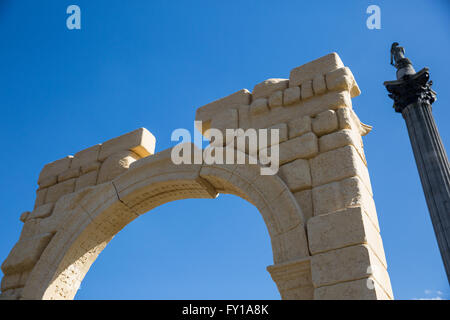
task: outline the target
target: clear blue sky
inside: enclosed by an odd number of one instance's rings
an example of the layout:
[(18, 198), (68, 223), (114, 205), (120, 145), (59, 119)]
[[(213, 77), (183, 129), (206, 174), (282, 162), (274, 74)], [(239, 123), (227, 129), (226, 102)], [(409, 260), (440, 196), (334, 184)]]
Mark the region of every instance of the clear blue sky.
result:
[[(395, 78), (395, 69), (389, 65), (389, 48), (393, 41), (401, 42), (417, 70), (428, 65), (438, 98), (433, 110), (445, 147), (450, 148), (450, 92), (449, 87), (450, 3), (445, 1), (175, 1), (0, 0), (0, 130), (2, 139), (0, 177), (0, 261), (4, 260), (18, 239), (22, 225), (18, 218), (23, 211), (32, 210), (39, 171), (47, 163), (140, 127), (148, 128), (157, 137), (157, 152), (173, 145), (169, 137), (175, 128), (192, 129), (196, 108), (243, 88), (252, 89), (254, 85), (268, 78), (288, 78), (291, 69), (335, 50), (352, 70), (362, 91), (361, 96), (354, 99), (354, 108), (362, 121), (375, 127), (364, 141), (394, 294), (399, 299), (450, 297), (450, 292), (429, 216), (403, 118), (393, 110), (382, 83)], [(137, 219), (116, 236), (98, 258), (87, 275), (77, 295), (78, 299), (182, 299), (278, 299), (279, 295), (265, 267), (272, 264), (270, 240), (262, 218), (256, 208), (236, 196), (222, 195), (216, 200), (183, 200), (164, 205)], [(66, 7), (71, 4), (80, 5), (82, 13), (82, 29), (70, 31), (66, 28)], [(381, 7), (381, 30), (366, 29), (366, 9), (371, 3)]]

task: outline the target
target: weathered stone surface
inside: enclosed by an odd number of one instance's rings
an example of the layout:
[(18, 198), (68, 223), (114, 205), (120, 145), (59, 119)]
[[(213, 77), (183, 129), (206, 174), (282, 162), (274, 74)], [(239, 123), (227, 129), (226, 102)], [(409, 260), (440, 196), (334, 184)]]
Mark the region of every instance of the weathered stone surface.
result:
[(46, 203), (52, 202), (56, 202), (60, 197), (66, 194), (73, 192), (75, 187), (75, 183), (76, 179), (73, 178), (57, 184), (48, 188), (48, 191), (46, 195)]
[(354, 123), (354, 119), (351, 114), (353, 111), (349, 108), (340, 108), (336, 110), (336, 114), (338, 119), (339, 127), (341, 129), (350, 129), (357, 130), (359, 133), (359, 124)]
[(45, 188), (56, 184), (57, 182), (57, 177), (58, 176), (55, 175), (51, 176), (41, 179), (39, 186), (41, 188)]
[(325, 286), (315, 289), (314, 294), (314, 299), (317, 300), (389, 300), (393, 299), (386, 294), (386, 293), (380, 286), (371, 276), (367, 278), (345, 282), (332, 285), (328, 286)]
[(273, 109), (273, 108), (280, 107), (283, 105), (283, 91), (280, 90), (275, 92), (269, 97), (269, 101), (267, 102), (269, 103), (269, 107)]
[(92, 171), (97, 171), (99, 170), (101, 166), (101, 162), (97, 161), (92, 161), (94, 162), (89, 162), (81, 166), (81, 173), (84, 174), (85, 174)]
[(372, 196), (372, 192), (369, 175), (366, 167), (355, 148), (352, 146), (346, 146), (341, 148), (340, 148), (320, 154), (314, 158), (310, 160), (312, 178), (313, 186), (317, 186), (345, 179), (346, 178), (354, 176), (358, 176), (364, 184)]
[(252, 96), (253, 100), (261, 98), (267, 98), (277, 91), (281, 90), (282, 91), (288, 87), (289, 81), (288, 79), (279, 79), (273, 78), (275, 79), (269, 79), (262, 82), (256, 85), (255, 86), (252, 92)]
[(51, 239), (53, 235), (51, 234), (41, 234), (25, 240), (20, 240), (14, 247), (11, 251), (7, 258), (4, 262), (1, 267), (2, 271), (6, 274), (12, 274), (24, 271), (30, 269), (38, 260), (42, 252), (45, 248)]
[(360, 91), (354, 79), (354, 77), (349, 68), (345, 67), (337, 69), (326, 74), (325, 77), (328, 90), (348, 90), (353, 98), (359, 95)]
[(318, 95), (323, 94), (327, 91), (325, 79), (324, 75), (319, 74), (315, 76), (313, 80), (313, 90), (315, 95)]
[(38, 184), (41, 185), (41, 184), (45, 179), (50, 177), (53, 176), (57, 176), (61, 173), (69, 169), (73, 157), (68, 155), (68, 157), (61, 159), (55, 161), (44, 166), (44, 167), (41, 172), (38, 180)]
[(262, 98), (254, 100), (250, 106), (250, 111), (252, 115), (258, 115), (269, 111), (268, 104), (268, 102), (266, 98)]
[(313, 255), (311, 260), (312, 280), (315, 288), (332, 285), (337, 283), (356, 280), (372, 276), (389, 295), (392, 296), (392, 291), (386, 269), (370, 248), (366, 245), (357, 245), (331, 251), (324, 253)]
[(77, 180), (75, 186), (75, 191), (77, 191), (89, 186), (93, 186), (96, 185), (98, 173), (97, 171), (91, 171), (87, 173), (80, 176)]
[(316, 187), (312, 189), (312, 195), (315, 216), (333, 212), (352, 207), (361, 206), (368, 215), (378, 230), (379, 229), (375, 206), (372, 196), (359, 178), (355, 176), (336, 182), (334, 182)]
[(293, 87), (301, 85), (305, 81), (314, 79), (318, 74), (322, 75), (339, 68), (344, 67), (343, 63), (337, 53), (332, 53), (327, 55), (291, 70), (289, 81), (289, 87)]
[(294, 138), (280, 144), (280, 148), (279, 152), (280, 156), (280, 165), (285, 163), (296, 159), (301, 158), (305, 159), (314, 157), (318, 152), (318, 140), (316, 136), (312, 133), (307, 133), (299, 137)]
[(48, 188), (42, 188), (44, 189), (39, 189), (36, 191), (36, 195), (35, 208), (45, 203), (46, 193), (47, 195)]
[(361, 207), (355, 207), (332, 213), (313, 217), (307, 222), (308, 238), (309, 247), (312, 254), (320, 253), (359, 244), (367, 244), (374, 252), (385, 268), (387, 268), (384, 250), (380, 235), (378, 231), (365, 213)]
[(201, 107), (197, 109), (195, 119), (198, 121), (208, 122), (218, 113), (226, 109), (231, 107), (235, 107), (239, 105), (249, 105), (251, 102), (252, 95), (247, 89), (243, 89), (230, 95), (210, 103)]
[(367, 135), (372, 129), (372, 127), (368, 125), (362, 123), (358, 117), (355, 113), (351, 108), (338, 108), (336, 112), (338, 119), (340, 129), (350, 129), (360, 133), (360, 135), (363, 136)]
[(98, 175), (97, 184), (100, 184), (105, 182), (110, 181), (127, 170), (132, 163), (139, 159), (138, 155), (131, 151), (121, 151), (112, 155), (106, 159), (103, 163), (101, 167)]
[(38, 207), (31, 213), (29, 218), (34, 219), (40, 218), (44, 218), (50, 216), (52, 212), (54, 205), (54, 203), (48, 203)]
[(308, 161), (303, 159), (299, 159), (284, 165), (280, 167), (279, 175), (287, 185), (291, 191), (296, 191), (311, 187), (311, 179)]
[(314, 290), (311, 279), (310, 263), (309, 259), (305, 259), (274, 265), (267, 267), (267, 269), (271, 275), (272, 278), (276, 283), (280, 292), (282, 299), (287, 300), (308, 300), (313, 298)]
[(76, 168), (69, 169), (65, 171), (58, 175), (58, 183), (61, 182), (74, 178), (76, 178), (79, 176), (80, 172), (80, 168), (78, 167)]
[(299, 101), (301, 96), (300, 93), (300, 87), (292, 87), (290, 88), (289, 88), (284, 91), (283, 100), (284, 105), (290, 105), (294, 103)]
[(225, 138), (225, 133), (226, 129), (234, 129), (238, 128), (238, 111), (235, 109), (228, 109), (221, 112), (211, 120), (211, 128), (214, 128), (219, 130), (223, 132)]
[(312, 118), (312, 126), (313, 132), (319, 136), (332, 132), (338, 129), (338, 121), (334, 110), (328, 110), (318, 114), (313, 120)]
[(347, 129), (343, 129), (345, 130), (340, 130), (323, 136), (319, 138), (319, 151), (322, 153), (348, 145), (353, 145), (363, 159), (364, 155), (362, 148), (362, 143), (361, 136), (357, 132)]
[(308, 81), (303, 82), (301, 86), (301, 99), (304, 100), (309, 99), (309, 98), (313, 97), (314, 93), (313, 94), (312, 80), (308, 80)]
[(115, 153), (124, 150), (128, 150), (132, 151), (136, 154), (141, 158), (148, 156), (153, 154), (154, 152), (156, 141), (155, 137), (145, 128), (140, 128), (133, 131), (113, 139), (107, 141), (102, 144), (101, 147), (98, 158), (100, 161), (104, 161), (106, 158)]
[(0, 300), (18, 300), (22, 298), (22, 294), (23, 288), (16, 288), (14, 289), (9, 289), (5, 291), (0, 293)]
[(6, 275), (2, 278), (1, 285), (1, 291), (3, 292), (10, 289), (14, 289), (20, 287), (20, 281), (21, 273), (17, 273), (13, 274)]
[(291, 120), (288, 124), (289, 132), (289, 139), (291, 139), (304, 134), (308, 132), (311, 132), (311, 118), (308, 116), (305, 116)]
[(304, 191), (295, 192), (294, 195), (295, 198), (299, 204), (300, 207), (304, 215), (305, 219), (305, 221), (308, 221), (313, 215), (313, 210), (312, 191), (310, 190), (302, 190)]
[(271, 133), (271, 130), (276, 129), (280, 130), (279, 131), (279, 143), (281, 143), (287, 140), (288, 138), (288, 128), (286, 123), (279, 123), (268, 128), (268, 141), (270, 141), (270, 143), (268, 143), (268, 146), (270, 146), (275, 144), (277, 144), (270, 140)]
[(257, 129), (262, 128), (266, 128), (276, 123), (285, 122), (305, 116), (309, 116), (313, 117), (322, 112), (329, 110), (335, 110), (339, 108), (352, 107), (350, 95), (348, 91), (332, 91), (315, 97), (310, 99), (299, 101), (291, 105), (285, 107), (272, 109), (272, 111), (264, 114), (265, 115), (256, 117), (249, 115), (245, 121), (245, 113), (239, 113), (239, 127), (245, 129), (252, 128)]
[(75, 154), (71, 164), (71, 168), (77, 168), (81, 167), (90, 163), (96, 162), (98, 159), (99, 154), (101, 146), (101, 144), (98, 144), (93, 146), (86, 149), (80, 151)]
[(272, 246), (274, 253), (274, 263), (277, 264), (295, 260), (309, 258), (309, 254), (307, 246), (307, 241), (305, 229), (303, 224), (299, 224), (294, 228), (277, 235), (272, 236), (271, 239)]

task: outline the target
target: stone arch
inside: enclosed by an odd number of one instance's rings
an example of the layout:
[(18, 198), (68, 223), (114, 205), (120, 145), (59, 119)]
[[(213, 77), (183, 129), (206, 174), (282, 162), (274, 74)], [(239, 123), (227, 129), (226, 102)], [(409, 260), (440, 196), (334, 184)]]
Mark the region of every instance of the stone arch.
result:
[[(372, 127), (362, 124), (353, 109), (352, 98), (361, 94), (353, 75), (335, 52), (291, 70), (289, 79), (269, 79), (255, 85), (252, 92), (244, 89), (196, 109), (196, 118), (199, 131), (207, 137), (209, 128), (227, 134), (227, 129), (240, 130), (278, 129), (280, 139), (272, 144), (279, 148), (279, 171), (273, 176), (260, 175), (260, 165), (207, 165), (203, 163), (176, 165), (170, 161), (170, 149), (153, 155), (156, 138), (144, 128), (139, 129), (47, 164), (40, 173), (34, 211), (21, 214), (24, 224), (20, 238), (2, 265), (1, 298), (20, 299), (72, 298), (89, 267), (110, 239), (126, 225), (141, 214), (169, 201), (190, 198), (213, 198), (219, 193), (235, 194), (253, 203), (262, 214), (270, 235), (275, 264), (267, 268), (276, 284), (283, 299), (389, 299), (393, 298), (362, 140)], [(257, 158), (264, 149), (252, 150), (248, 145), (232, 147), (227, 142), (225, 147)], [(221, 142), (211, 141), (218, 148)]]
[[(282, 263), (308, 257), (309, 253), (307, 244), (303, 214), (291, 192), (278, 176), (261, 176), (259, 173), (260, 165), (174, 165), (171, 161), (169, 149), (154, 156), (141, 159), (132, 164), (128, 171), (109, 182), (85, 189), (69, 197), (63, 197), (60, 201), (65, 202), (63, 208), (71, 210), (70, 217), (60, 227), (49, 243), (30, 275), (22, 294), (24, 299), (72, 299), (89, 268), (106, 245), (121, 229), (140, 215), (158, 206), (171, 201), (190, 198), (215, 198), (219, 192), (234, 194), (243, 198), (255, 205), (262, 214), (270, 235), (275, 263)], [(312, 285), (306, 276), (302, 294), (312, 297)]]

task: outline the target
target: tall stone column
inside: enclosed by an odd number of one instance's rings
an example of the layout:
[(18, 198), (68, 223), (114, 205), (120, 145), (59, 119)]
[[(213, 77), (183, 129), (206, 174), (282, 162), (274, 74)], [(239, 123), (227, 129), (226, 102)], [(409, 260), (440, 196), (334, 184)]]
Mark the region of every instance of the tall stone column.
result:
[(397, 70), (397, 81), (388, 81), (384, 83), (389, 92), (389, 96), (394, 100), (394, 111), (401, 113), (406, 122), (409, 135), (429, 211), (448, 279), (450, 279), (450, 169), (447, 156), (432, 114), (432, 104), (436, 99), (436, 93), (431, 89), (432, 81), (429, 81), (429, 70), (425, 68), (416, 73), (413, 68), (410, 60), (404, 57), (404, 49), (398, 46), (398, 43), (393, 43), (390, 56), (395, 60), (395, 66)]

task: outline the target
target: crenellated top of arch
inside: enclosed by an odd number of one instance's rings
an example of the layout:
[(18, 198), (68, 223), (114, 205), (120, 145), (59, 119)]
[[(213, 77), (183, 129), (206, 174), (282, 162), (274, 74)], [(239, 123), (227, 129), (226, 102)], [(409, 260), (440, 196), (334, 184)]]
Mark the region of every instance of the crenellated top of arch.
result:
[[(305, 116), (313, 117), (326, 110), (344, 107), (351, 107), (351, 98), (358, 96), (361, 92), (349, 67), (345, 67), (337, 53), (332, 53), (291, 70), (289, 79), (269, 79), (255, 85), (252, 92), (245, 88), (225, 97), (198, 108), (196, 114), (196, 121), (202, 121), (202, 133), (204, 134), (207, 129), (212, 128), (223, 129), (246, 128), (267, 128), (278, 123)], [(370, 126), (361, 125), (361, 133), (367, 134), (370, 130)]]

